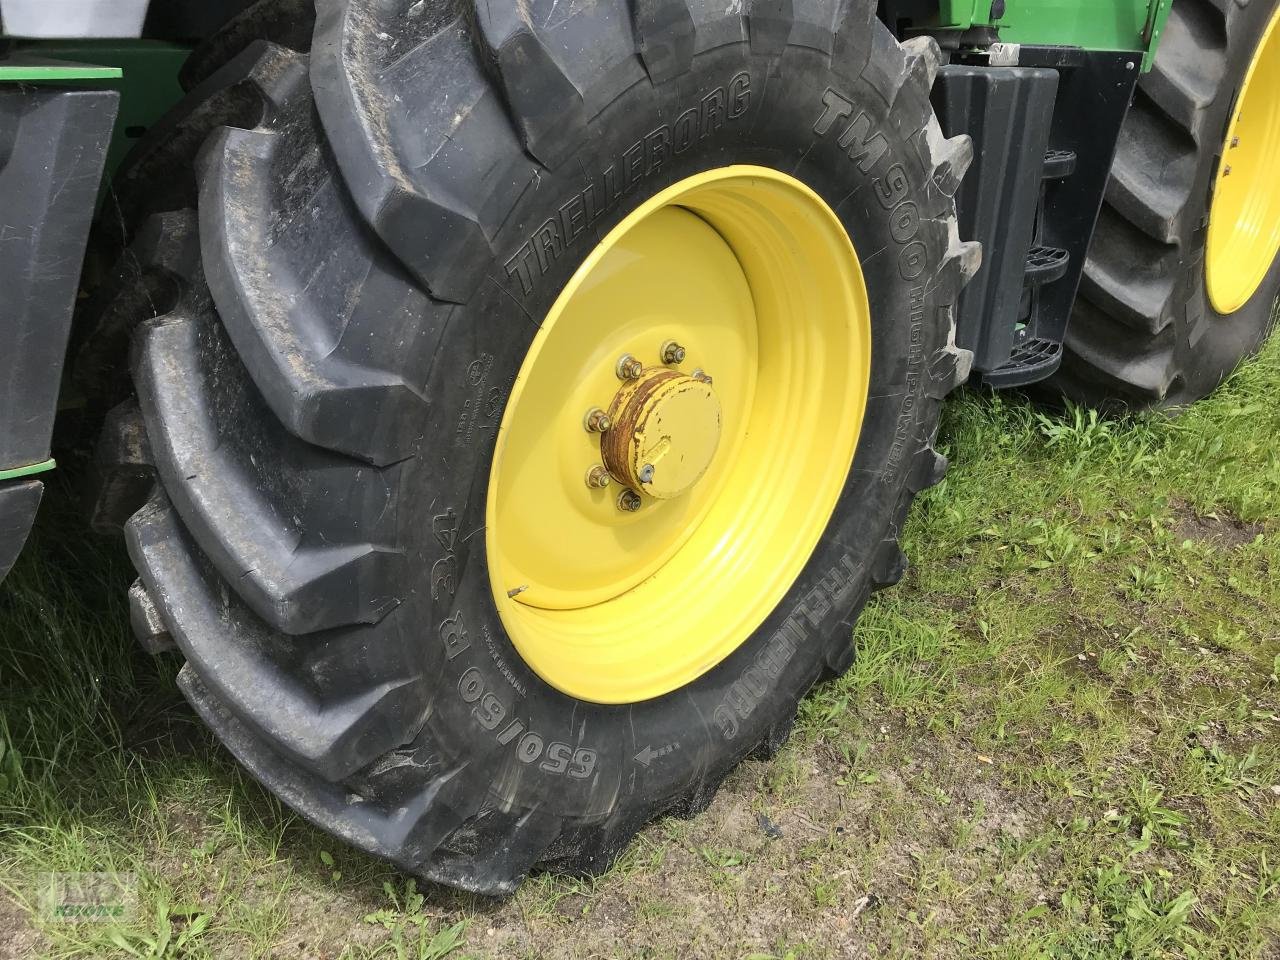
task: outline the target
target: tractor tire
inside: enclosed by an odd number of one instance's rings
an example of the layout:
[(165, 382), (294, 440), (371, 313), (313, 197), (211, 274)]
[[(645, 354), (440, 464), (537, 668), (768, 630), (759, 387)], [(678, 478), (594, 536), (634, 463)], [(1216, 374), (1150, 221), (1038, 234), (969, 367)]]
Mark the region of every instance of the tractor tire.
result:
[[(739, 760), (775, 750), (789, 733), (799, 699), (818, 680), (849, 668), (852, 627), (870, 592), (899, 580), (907, 565), (896, 541), (915, 493), (942, 479), (947, 460), (932, 449), (942, 397), (968, 377), (970, 354), (954, 346), (954, 301), (979, 262), (978, 245), (959, 241), (953, 194), (972, 154), (968, 137), (943, 138), (928, 99), (940, 55), (932, 40), (899, 44), (875, 18), (874, 0), (714, 3), (697, 0), (491, 0), (473, 5), (320, 0), (311, 51), (264, 39), (229, 46), (225, 64), (202, 54), (189, 97), (120, 175), (128, 242), (117, 277), (98, 297), (82, 364), (101, 377), (131, 341), (132, 396), (120, 395), (101, 446), (133, 472), (146, 459), (156, 478), (144, 505), (116, 495), (98, 514), (121, 522), (140, 580), (131, 593), (135, 627), (152, 649), (177, 644), (182, 692), (240, 762), (288, 806), (350, 844), (431, 880), (486, 894), (507, 894), (533, 868), (599, 873), (651, 817), (701, 810)], [(536, 340), (597, 247), (679, 185), (705, 177), (750, 192), (775, 179), (807, 210), (830, 209), (857, 254), (869, 309), (864, 415), (835, 474), (831, 508), (793, 574), (775, 576), (778, 600), (680, 685), (657, 695), (573, 696), (533, 669), (507, 629), (513, 595), (494, 586), (486, 531), (496, 447)], [(670, 293), (651, 286), (634, 309), (701, 296), (697, 282)], [(837, 433), (852, 411), (808, 410)], [(679, 381), (709, 396), (712, 380), (699, 369)], [(709, 242), (716, 237), (679, 210), (666, 213)], [(614, 519), (613, 491), (590, 491), (579, 484)], [(779, 504), (800, 497), (788, 480), (769, 493)], [(666, 508), (646, 496), (636, 524)], [(733, 377), (708, 366), (727, 398)]]
[[(1068, 329), (1063, 367), (1049, 385), (1074, 402), (1102, 408), (1135, 409), (1182, 406), (1207, 395), (1246, 357), (1257, 351), (1270, 331), (1280, 280), (1280, 257), (1275, 257), (1246, 303), (1218, 310), (1209, 292), (1206, 241), (1220, 165), (1231, 162), (1227, 133), (1245, 77), (1265, 30), (1276, 14), (1277, 0), (1255, 0), (1247, 5), (1225, 0), (1175, 0), (1150, 72), (1142, 77), (1121, 133), (1104, 201), (1084, 267), (1078, 298)], [(1275, 173), (1268, 167), (1252, 184), (1259, 191), (1275, 191)]]

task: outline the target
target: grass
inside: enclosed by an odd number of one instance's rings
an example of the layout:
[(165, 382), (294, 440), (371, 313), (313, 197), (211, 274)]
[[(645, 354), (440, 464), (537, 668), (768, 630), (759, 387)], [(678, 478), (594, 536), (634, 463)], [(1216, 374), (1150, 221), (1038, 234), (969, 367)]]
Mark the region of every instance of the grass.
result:
[[(1275, 341), (1212, 398), (1177, 417), (1110, 421), (1079, 409), (1050, 415), (1011, 397), (968, 393), (948, 405), (940, 439), (954, 466), (945, 482), (921, 499), (904, 537), (914, 565), (900, 588), (877, 596), (858, 625), (854, 668), (805, 700), (793, 739), (774, 760), (743, 765), (703, 816), (651, 824), (608, 875), (594, 880), (535, 875), (510, 901), (494, 903), (416, 884), (298, 821), (242, 774), (199, 725), (173, 688), (174, 661), (144, 656), (129, 636), (123, 596), (132, 574), (118, 547), (82, 538), (70, 507), (53, 490), (33, 542), (0, 594), (0, 931), (0, 956), (309, 958), (666, 957), (1208, 958), (1280, 957), (1280, 464), (1280, 339)], [(38, 908), (38, 877), (62, 871), (125, 871), (137, 874), (138, 911), (121, 924), (51, 920)]]

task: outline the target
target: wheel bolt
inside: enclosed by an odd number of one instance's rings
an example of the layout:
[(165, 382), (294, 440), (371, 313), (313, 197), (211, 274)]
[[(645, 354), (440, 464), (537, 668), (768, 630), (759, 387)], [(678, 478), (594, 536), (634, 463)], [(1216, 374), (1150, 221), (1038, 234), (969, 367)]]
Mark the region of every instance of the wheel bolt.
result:
[(587, 413), (584, 418), (584, 426), (587, 431), (595, 433), (604, 433), (611, 429), (612, 425), (611, 419), (605, 411), (598, 407), (593, 407)]
[(617, 500), (617, 505), (619, 509), (625, 512), (634, 512), (639, 510), (642, 504), (642, 500), (639, 494), (630, 489), (625, 489), (619, 493)]
[(704, 372), (700, 367), (694, 370), (692, 375), (695, 380), (711, 385), (713, 384), (713, 380), (712, 376)]
[(631, 380), (640, 377), (643, 371), (643, 363), (631, 354), (624, 354), (618, 361), (616, 367), (616, 372), (619, 379), (626, 380)]
[(586, 477), (586, 484), (589, 488), (596, 489), (602, 489), (607, 487), (610, 483), (610, 476), (606, 468), (601, 465), (595, 465), (588, 470)]
[(1238, 147), (1239, 143), (1239, 136), (1233, 136), (1230, 143), (1230, 147), (1234, 148)]
[(685, 360), (686, 354), (685, 348), (677, 342), (673, 340), (668, 340), (663, 343), (660, 351), (663, 364), (673, 365), (680, 364)]
[(1230, 175), (1232, 168), (1228, 164), (1223, 170), (1222, 174), (1224, 177)]

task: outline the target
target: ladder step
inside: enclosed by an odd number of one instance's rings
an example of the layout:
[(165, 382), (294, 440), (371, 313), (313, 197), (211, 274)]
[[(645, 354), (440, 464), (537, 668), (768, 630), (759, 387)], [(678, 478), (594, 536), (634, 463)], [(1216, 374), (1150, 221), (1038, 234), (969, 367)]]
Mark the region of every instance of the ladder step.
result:
[(1032, 247), (1027, 253), (1025, 283), (1030, 286), (1046, 284), (1062, 277), (1066, 272), (1071, 257), (1065, 249), (1040, 245)]
[(1006, 363), (984, 375), (982, 381), (994, 388), (1004, 388), (1025, 385), (1043, 380), (1057, 370), (1061, 363), (1063, 355), (1062, 344), (1058, 341), (1040, 338), (1032, 338), (1019, 345)]
[(1074, 172), (1077, 159), (1076, 153), (1071, 150), (1050, 150), (1045, 154), (1042, 179), (1058, 179), (1068, 176)]

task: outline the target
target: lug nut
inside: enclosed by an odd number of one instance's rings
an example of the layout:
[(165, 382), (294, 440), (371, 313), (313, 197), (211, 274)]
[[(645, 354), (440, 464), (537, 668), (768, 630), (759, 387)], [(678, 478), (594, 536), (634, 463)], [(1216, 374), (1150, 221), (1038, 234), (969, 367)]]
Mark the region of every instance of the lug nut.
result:
[(1233, 136), (1230, 143), (1230, 147), (1234, 148), (1238, 147), (1239, 143), (1239, 136)]
[(596, 489), (602, 489), (607, 487), (610, 483), (610, 476), (606, 468), (601, 465), (595, 465), (587, 471), (586, 478), (586, 484), (589, 488)]
[(604, 433), (611, 429), (612, 425), (611, 419), (605, 411), (598, 407), (593, 407), (587, 413), (584, 418), (584, 426), (587, 431), (595, 433)]
[(663, 343), (660, 351), (661, 359), (664, 364), (673, 365), (680, 364), (685, 360), (686, 354), (685, 348), (677, 342), (673, 340), (668, 340)]
[(1224, 177), (1230, 175), (1232, 168), (1228, 164), (1223, 170), (1222, 174)]
[(626, 380), (631, 380), (640, 377), (643, 371), (643, 363), (631, 354), (624, 354), (618, 361), (616, 367), (616, 372), (619, 379)]
[(695, 380), (711, 385), (713, 384), (713, 378), (708, 374), (704, 372), (700, 367), (694, 370), (692, 375)]
[(639, 510), (642, 504), (642, 500), (639, 494), (630, 489), (624, 489), (620, 493), (617, 499), (617, 505), (619, 509), (625, 512), (634, 512)]

